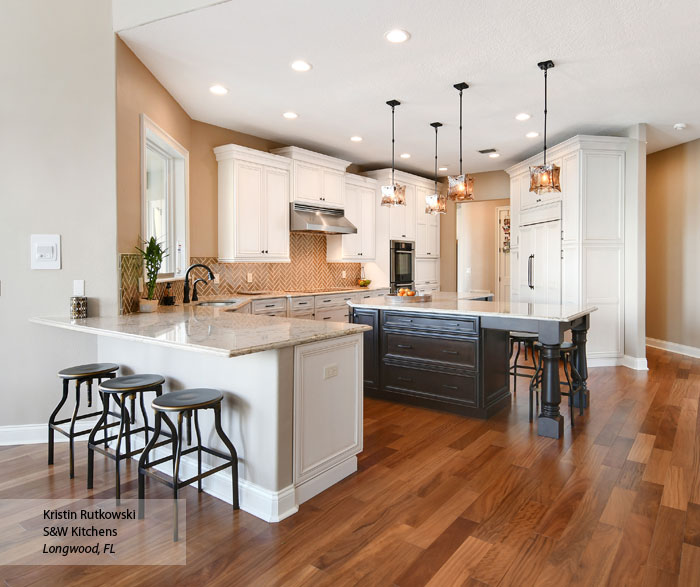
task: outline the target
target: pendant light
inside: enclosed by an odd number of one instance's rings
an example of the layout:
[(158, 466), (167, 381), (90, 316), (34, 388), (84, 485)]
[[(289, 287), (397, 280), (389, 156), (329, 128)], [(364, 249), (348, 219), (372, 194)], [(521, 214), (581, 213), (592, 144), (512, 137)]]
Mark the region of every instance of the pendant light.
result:
[(390, 207), (406, 205), (405, 194), (406, 187), (396, 184), (394, 180), (395, 166), (395, 107), (401, 104), (398, 100), (390, 100), (385, 103), (391, 107), (392, 117), (392, 168), (391, 185), (381, 187), (382, 196), (381, 205)]
[(434, 194), (426, 196), (426, 204), (425, 213), (436, 215), (446, 213), (446, 197), (439, 192), (438, 187), (438, 130), (443, 124), (439, 122), (434, 122), (429, 125), (435, 129), (435, 160), (434, 183)]
[(544, 101), (544, 141), (543, 164), (539, 166), (530, 167), (530, 186), (529, 191), (539, 194), (555, 191), (561, 192), (560, 179), (560, 168), (553, 164), (547, 165), (546, 153), (547, 147), (547, 76), (548, 70), (554, 67), (554, 63), (550, 60), (539, 62), (538, 66), (544, 73), (545, 100)]
[(474, 199), (473, 190), (473, 178), (463, 173), (462, 164), (462, 126), (463, 108), (462, 101), (463, 91), (469, 87), (467, 83), (461, 82), (453, 86), (459, 91), (460, 107), (460, 122), (459, 126), (460, 148), (460, 158), (459, 175), (455, 176), (448, 176), (448, 197), (457, 202), (471, 201)]

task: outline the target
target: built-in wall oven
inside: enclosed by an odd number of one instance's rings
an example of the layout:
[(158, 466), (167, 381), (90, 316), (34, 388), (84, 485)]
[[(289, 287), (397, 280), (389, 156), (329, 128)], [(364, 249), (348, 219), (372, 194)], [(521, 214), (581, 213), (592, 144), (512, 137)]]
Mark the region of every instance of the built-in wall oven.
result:
[(415, 285), (415, 243), (412, 241), (404, 241), (392, 240), (390, 243), (390, 283), (391, 293), (395, 293), (400, 287), (414, 289)]

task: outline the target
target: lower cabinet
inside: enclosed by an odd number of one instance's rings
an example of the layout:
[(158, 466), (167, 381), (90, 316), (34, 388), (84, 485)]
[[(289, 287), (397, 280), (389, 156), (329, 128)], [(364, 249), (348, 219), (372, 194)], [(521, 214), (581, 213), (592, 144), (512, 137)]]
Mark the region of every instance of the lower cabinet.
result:
[(364, 332), (364, 389), (366, 395), (482, 418), (490, 416), (510, 401), (508, 370), (509, 364), (508, 331), (480, 329), (479, 317), (376, 310), (356, 307), (352, 309), (351, 322), (372, 325), (372, 331)]

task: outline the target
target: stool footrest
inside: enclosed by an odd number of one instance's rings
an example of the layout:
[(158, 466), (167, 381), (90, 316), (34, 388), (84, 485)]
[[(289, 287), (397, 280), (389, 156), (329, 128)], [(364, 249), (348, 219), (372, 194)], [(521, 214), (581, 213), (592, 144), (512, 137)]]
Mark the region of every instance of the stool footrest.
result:
[[(228, 462), (217, 466), (204, 472), (200, 475), (196, 475), (188, 479), (179, 481), (176, 486), (178, 490), (190, 485), (194, 482), (219, 472), (234, 465), (229, 456)], [(153, 478), (171, 488), (175, 489), (175, 484), (172, 477), (160, 471), (150, 468), (157, 463), (154, 461), (153, 463), (149, 463), (147, 468), (140, 467), (138, 472), (144, 475)]]

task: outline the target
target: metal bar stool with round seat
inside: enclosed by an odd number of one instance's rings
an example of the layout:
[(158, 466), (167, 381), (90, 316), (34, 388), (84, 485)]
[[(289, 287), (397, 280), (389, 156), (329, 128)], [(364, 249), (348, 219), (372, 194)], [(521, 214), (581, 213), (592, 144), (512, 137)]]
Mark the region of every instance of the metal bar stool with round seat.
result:
[[(155, 392), (157, 397), (162, 396), (162, 386), (165, 381), (163, 376), (156, 374), (136, 374), (114, 378), (101, 383), (99, 387), (103, 402), (103, 409), (100, 418), (89, 436), (88, 447), (87, 489), (93, 489), (94, 453), (98, 452), (116, 462), (116, 499), (118, 505), (120, 498), (120, 464), (122, 460), (129, 459), (142, 452), (149, 439), (149, 432), (155, 429), (149, 426), (147, 413), (144, 402), (144, 394), (148, 392)], [(119, 429), (117, 435), (107, 436), (101, 440), (97, 440), (97, 434), (109, 414), (110, 397), (113, 397), (119, 408)], [(135, 423), (135, 399), (138, 394), (143, 419), (143, 424), (132, 430), (131, 425)], [(145, 438), (144, 447), (131, 450), (131, 436), (138, 434), (143, 431)], [(107, 442), (117, 439), (116, 448), (112, 451)], [(127, 406), (127, 399), (131, 399), (132, 410), (130, 415)], [(125, 440), (125, 452), (121, 451), (122, 440)], [(172, 442), (170, 438), (160, 444), (166, 444)], [(174, 436), (174, 430), (170, 436)]]
[[(568, 392), (562, 391), (560, 395), (567, 396), (570, 410), (570, 417), (572, 429), (574, 426), (574, 404), (573, 397), (579, 393), (579, 410), (580, 416), (582, 416), (584, 407), (583, 396), (584, 387), (581, 383), (581, 377), (573, 362), (573, 354), (577, 350), (577, 346), (570, 342), (563, 342), (560, 346), (560, 359), (563, 364), (566, 381), (559, 382), (561, 386), (568, 388)], [(537, 362), (537, 368), (531, 380), (529, 393), (530, 397), (529, 406), (529, 419), (532, 423), (533, 417), (533, 393), (535, 396), (536, 406), (539, 406), (539, 387), (542, 381), (542, 344), (537, 341), (533, 347), (539, 351), (539, 359)], [(571, 371), (571, 376), (569, 373), (569, 368)]]
[[(178, 541), (178, 509), (177, 502), (179, 490), (197, 480), (198, 492), (202, 492), (202, 480), (207, 477), (231, 466), (233, 498), (233, 510), (239, 509), (238, 483), (238, 461), (236, 449), (221, 427), (221, 407), (223, 395), (218, 389), (194, 388), (169, 393), (155, 398), (152, 403), (152, 407), (155, 411), (155, 422), (153, 436), (139, 459), (138, 495), (139, 499), (139, 518), (144, 518), (145, 476), (151, 477), (173, 489), (174, 505), (174, 541)], [(200, 432), (198, 412), (203, 409), (214, 409), (214, 428), (219, 438), (229, 451), (227, 455), (218, 450), (203, 446)], [(172, 454), (150, 461), (151, 451), (158, 446), (158, 438), (161, 431), (161, 423), (163, 418), (172, 430), (173, 426), (167, 413), (177, 414), (177, 431), (174, 437)], [(181, 481), (179, 476), (181, 456), (197, 451), (197, 475)], [(183, 434), (183, 417), (189, 421), (193, 414), (197, 441), (197, 445), (183, 450), (182, 446)], [(220, 458), (224, 463), (202, 472), (202, 452)], [(159, 464), (173, 461), (173, 477), (169, 478), (155, 469)], [(188, 425), (188, 445), (191, 442)]]
[[(510, 374), (514, 376), (513, 387), (513, 393), (515, 394), (517, 390), (517, 378), (520, 377), (532, 378), (533, 374), (537, 369), (537, 362), (535, 358), (534, 346), (538, 339), (538, 334), (513, 331), (509, 333), (511, 347), (510, 358), (512, 358), (516, 345), (517, 351), (512, 365), (510, 368)], [(517, 363), (523, 346), (524, 350), (525, 360), (527, 360), (527, 350), (530, 349), (531, 355), (532, 365)], [(527, 371), (524, 373), (518, 371), (520, 371)]]
[[(95, 380), (100, 383), (105, 379), (111, 379), (115, 377), (120, 365), (112, 363), (92, 363), (67, 368), (58, 372), (58, 377), (63, 380), (62, 398), (50, 416), (48, 423), (48, 465), (54, 465), (54, 430), (69, 438), (69, 470), (70, 478), (74, 478), (74, 438), (88, 434), (92, 431), (90, 430), (75, 432), (75, 425), (77, 421), (99, 416), (101, 412), (95, 412), (79, 415), (81, 395), (81, 385), (85, 382), (87, 389), (87, 406), (92, 408), (92, 385)], [(69, 393), (69, 385), (71, 381), (75, 381), (75, 401), (73, 413), (71, 418), (56, 420), (58, 414), (67, 401)], [(62, 425), (70, 423), (69, 429), (65, 430)]]

